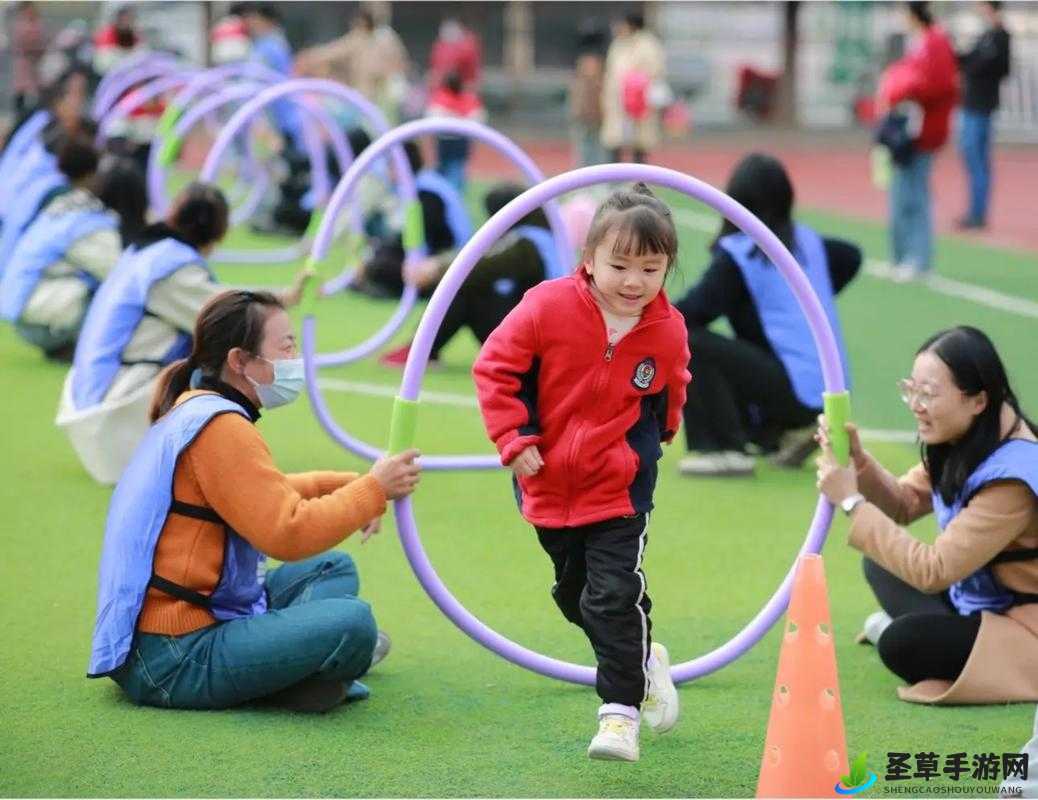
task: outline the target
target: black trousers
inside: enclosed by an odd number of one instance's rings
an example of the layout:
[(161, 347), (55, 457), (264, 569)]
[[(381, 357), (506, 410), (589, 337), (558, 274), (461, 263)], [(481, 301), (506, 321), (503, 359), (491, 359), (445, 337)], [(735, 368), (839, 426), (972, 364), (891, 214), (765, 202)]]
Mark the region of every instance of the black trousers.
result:
[(687, 449), (703, 452), (744, 451), (748, 442), (754, 442), (769, 450), (777, 446), (778, 436), (784, 431), (812, 424), (819, 411), (800, 404), (780, 359), (768, 351), (747, 341), (722, 336), (702, 327), (689, 329), (692, 381), (688, 387), (687, 401), (683, 411)]
[(638, 514), (573, 528), (555, 529), (537, 528), (539, 542), (553, 561), (555, 580), (551, 594), (565, 618), (582, 629), (590, 641), (598, 662), (596, 689), (604, 703), (616, 703), (638, 707), (645, 698), (647, 683), (646, 667), (651, 643), (651, 601), (646, 591), (646, 579), (640, 567), (647, 539), (648, 514)]
[(950, 602), (946, 592), (934, 595), (924, 594), (866, 557), (863, 561), (864, 574), (882, 609), (894, 619), (880, 637), (877, 644), (878, 653), (886, 667), (910, 684), (926, 679), (955, 680), (963, 670), (978, 635), (981, 622), (981, 615), (960, 616)]

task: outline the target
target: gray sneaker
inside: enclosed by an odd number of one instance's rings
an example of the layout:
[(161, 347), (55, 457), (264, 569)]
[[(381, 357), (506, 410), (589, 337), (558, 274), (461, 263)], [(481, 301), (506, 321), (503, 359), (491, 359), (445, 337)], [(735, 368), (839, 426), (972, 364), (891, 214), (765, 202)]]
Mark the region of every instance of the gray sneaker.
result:
[(770, 463), (775, 466), (791, 469), (799, 469), (807, 458), (817, 449), (818, 445), (814, 438), (817, 431), (817, 425), (812, 425), (784, 432), (779, 440), (779, 450), (769, 458)]
[(678, 466), (680, 474), (688, 476), (713, 477), (724, 477), (747, 476), (753, 475), (755, 470), (755, 462), (753, 457), (737, 451), (723, 451), (690, 455), (681, 459)]
[(378, 629), (376, 645), (373, 651), (371, 666), (368, 669), (372, 668), (385, 659), (391, 648), (391, 638), (383, 631)]

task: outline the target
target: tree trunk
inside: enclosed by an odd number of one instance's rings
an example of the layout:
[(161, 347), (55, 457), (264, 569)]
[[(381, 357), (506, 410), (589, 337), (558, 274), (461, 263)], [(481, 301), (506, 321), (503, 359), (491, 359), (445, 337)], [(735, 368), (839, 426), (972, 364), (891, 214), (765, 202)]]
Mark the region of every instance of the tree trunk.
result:
[(788, 0), (782, 5), (783, 21), (783, 71), (778, 87), (776, 102), (775, 121), (780, 124), (792, 126), (797, 123), (797, 73), (798, 39), (798, 20), (801, 4), (798, 0)]

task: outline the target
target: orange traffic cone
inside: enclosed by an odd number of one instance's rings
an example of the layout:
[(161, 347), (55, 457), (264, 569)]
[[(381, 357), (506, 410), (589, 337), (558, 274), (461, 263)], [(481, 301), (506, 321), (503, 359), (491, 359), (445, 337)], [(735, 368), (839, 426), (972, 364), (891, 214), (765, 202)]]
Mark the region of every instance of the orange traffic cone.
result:
[(848, 771), (848, 763), (838, 677), (823, 561), (821, 555), (805, 554), (798, 561), (781, 649), (756, 797), (837, 797), (836, 786)]

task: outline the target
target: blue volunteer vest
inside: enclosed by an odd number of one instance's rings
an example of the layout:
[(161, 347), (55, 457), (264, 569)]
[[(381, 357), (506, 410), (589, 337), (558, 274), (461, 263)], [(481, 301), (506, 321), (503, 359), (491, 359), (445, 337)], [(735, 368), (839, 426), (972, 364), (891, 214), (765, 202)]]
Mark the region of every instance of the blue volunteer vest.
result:
[[(172, 238), (166, 238), (140, 249), (131, 247), (125, 251), (92, 300), (76, 346), (71, 392), (73, 407), (81, 410), (101, 403), (120, 368), (123, 364), (122, 352), (131, 339), (145, 313), (147, 297), (152, 286), (187, 265), (205, 263), (197, 249)], [(191, 335), (183, 332), (171, 350), (155, 361), (145, 362), (163, 366), (189, 353), (191, 342)]]
[(181, 503), (171, 495), (177, 459), (215, 416), (225, 413), (247, 414), (241, 406), (217, 394), (203, 394), (182, 402), (153, 425), (143, 439), (113, 493), (108, 512), (99, 569), (99, 590), (88, 677), (103, 677), (123, 664), (129, 653), (146, 592), (150, 586), (178, 598), (206, 607), (220, 621), (263, 613), (267, 607), (266, 594), (258, 573), (266, 557), (227, 527), (224, 560), (218, 585), (210, 596), (202, 595), (152, 573), (155, 548), (168, 515), (174, 513), (224, 523), (211, 509)]
[(51, 119), (50, 113), (46, 111), (37, 111), (23, 123), (9, 140), (0, 157), (0, 219), (5, 213), (13, 194), (12, 178), (24, 162), (27, 151), (35, 144), (39, 145), (39, 138)]
[(68, 185), (67, 178), (58, 171), (52, 154), (45, 152), (34, 157), (30, 155), (32, 163), (12, 178), (12, 187), (16, 194), (9, 205), (0, 230), (0, 276), (6, 271), (8, 263), (18, 241), (52, 194)]
[(452, 184), (436, 171), (431, 169), (422, 169), (415, 177), (416, 190), (430, 192), (439, 198), (444, 204), (447, 225), (451, 232), (455, 247), (460, 247), (468, 241), (473, 234), (472, 222), (462, 197)]
[[(798, 400), (807, 408), (821, 408), (824, 385), (820, 360), (806, 319), (790, 288), (781, 273), (746, 234), (739, 232), (721, 237), (719, 244), (733, 259), (740, 271), (759, 315), (765, 335), (784, 367)], [(840, 323), (836, 311), (827, 258), (821, 237), (807, 226), (795, 223), (793, 253), (802, 267), (824, 310), (834, 333), (844, 365), (848, 364)], [(850, 385), (849, 374), (845, 365), (845, 381)]]
[[(118, 228), (118, 219), (113, 213), (92, 210), (83, 210), (60, 214), (41, 213), (29, 226), (17, 243), (0, 281), (0, 317), (11, 322), (17, 321), (48, 267), (61, 259), (77, 241), (100, 230)], [(98, 285), (96, 279), (88, 273), (80, 271), (79, 276), (92, 290)]]
[[(932, 492), (933, 506), (941, 531), (965, 508), (976, 493), (993, 481), (1006, 480), (1017, 480), (1026, 484), (1038, 498), (1038, 443), (1023, 440), (1013, 439), (1004, 443), (975, 469), (952, 504), (947, 506), (937, 491)], [(949, 590), (949, 599), (962, 616), (984, 610), (1000, 611), (1020, 602), (1038, 602), (1038, 595), (1028, 595), (1011, 591), (1000, 585), (990, 567), (995, 564), (1038, 558), (1038, 549), (1025, 549), (1002, 552), (976, 572), (952, 585)]]

